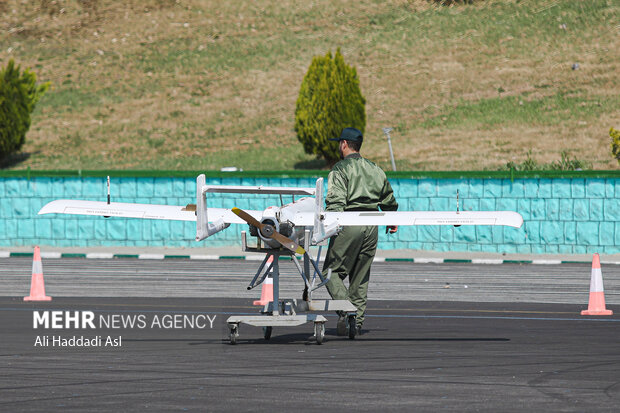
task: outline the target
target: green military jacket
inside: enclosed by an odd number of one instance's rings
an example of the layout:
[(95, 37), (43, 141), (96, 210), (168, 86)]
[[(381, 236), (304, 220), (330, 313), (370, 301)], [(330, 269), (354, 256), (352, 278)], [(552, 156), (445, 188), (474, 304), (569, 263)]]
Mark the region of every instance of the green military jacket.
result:
[(392, 188), (387, 179), (384, 171), (372, 162), (364, 158), (358, 153), (352, 153), (336, 164), (329, 173), (328, 182), (328, 192), (326, 198), (326, 210), (338, 212), (342, 211), (371, 210), (396, 211), (398, 207)]

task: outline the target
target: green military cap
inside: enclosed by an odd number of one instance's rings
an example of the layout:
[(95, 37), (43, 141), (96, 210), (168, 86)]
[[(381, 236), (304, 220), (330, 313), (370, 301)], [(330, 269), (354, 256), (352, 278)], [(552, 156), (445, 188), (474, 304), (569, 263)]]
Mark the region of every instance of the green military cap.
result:
[(363, 137), (362, 132), (355, 128), (349, 127), (348, 128), (344, 128), (341, 133), (340, 137), (336, 138), (329, 138), (329, 140), (333, 141), (337, 141), (344, 140), (356, 142), (363, 142)]

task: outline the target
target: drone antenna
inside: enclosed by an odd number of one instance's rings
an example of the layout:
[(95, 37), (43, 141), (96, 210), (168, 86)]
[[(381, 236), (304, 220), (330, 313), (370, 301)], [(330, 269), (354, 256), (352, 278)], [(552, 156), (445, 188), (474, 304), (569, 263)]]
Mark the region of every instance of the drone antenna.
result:
[[(110, 205), (110, 178), (111, 177), (107, 176), (107, 204)], [(109, 216), (104, 215), (103, 217), (105, 218), (109, 218), (111, 216), (107, 215)]]

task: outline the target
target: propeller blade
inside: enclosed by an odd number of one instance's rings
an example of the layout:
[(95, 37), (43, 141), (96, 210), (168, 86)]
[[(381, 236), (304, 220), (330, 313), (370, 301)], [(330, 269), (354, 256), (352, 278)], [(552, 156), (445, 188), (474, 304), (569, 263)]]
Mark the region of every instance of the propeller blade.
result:
[[(272, 234), (268, 237), (277, 241), (283, 246), (293, 252), (302, 255), (305, 253), (305, 250), (295, 242), (287, 237), (281, 234), (274, 230)], [(261, 223), (249, 214), (242, 210), (236, 207), (234, 207), (230, 210), (234, 213), (249, 224), (254, 226), (258, 228), (262, 232), (263, 228), (266, 224)]]
[(300, 246), (292, 240), (285, 236), (277, 232), (274, 232), (272, 238), (279, 242), (281, 244), (286, 248), (295, 253), (302, 255), (305, 253), (305, 249)]
[(234, 213), (249, 224), (261, 229), (264, 224), (262, 224), (257, 220), (249, 214), (242, 210), (236, 207), (234, 207), (230, 210)]

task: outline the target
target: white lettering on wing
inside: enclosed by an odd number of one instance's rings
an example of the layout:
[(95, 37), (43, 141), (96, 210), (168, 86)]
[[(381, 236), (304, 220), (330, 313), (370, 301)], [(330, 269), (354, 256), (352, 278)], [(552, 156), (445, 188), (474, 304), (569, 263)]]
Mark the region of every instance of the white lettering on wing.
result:
[(443, 219), (423, 218), (419, 218), (414, 220), (414, 225), (494, 225), (497, 220), (490, 218), (485, 218), (467, 219), (463, 218), (457, 219)]
[(115, 211), (105, 210), (87, 210), (86, 212), (90, 214), (96, 214), (115, 215), (119, 216), (123, 214)]

